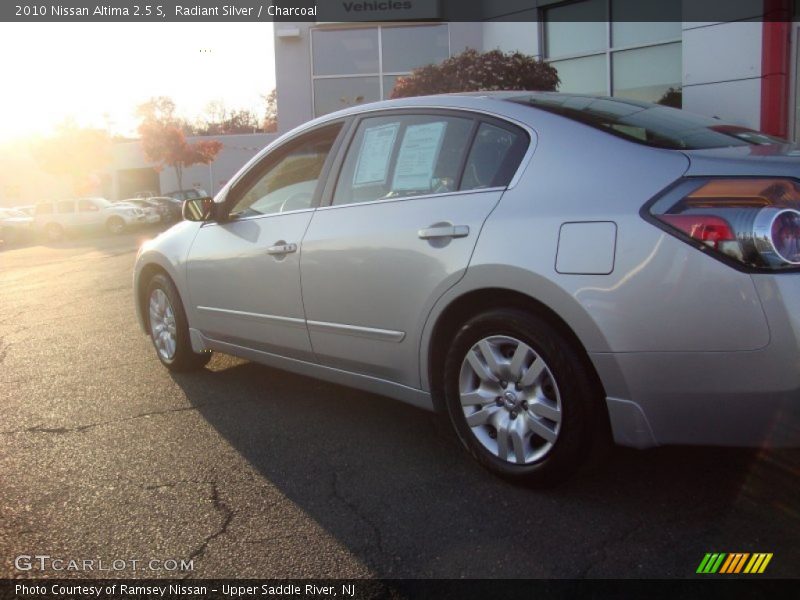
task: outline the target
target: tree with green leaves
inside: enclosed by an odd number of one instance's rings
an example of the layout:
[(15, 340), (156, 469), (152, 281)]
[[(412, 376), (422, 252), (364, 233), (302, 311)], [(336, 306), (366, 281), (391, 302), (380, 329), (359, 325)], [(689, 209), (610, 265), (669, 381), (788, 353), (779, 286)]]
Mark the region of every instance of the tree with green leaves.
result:
[(517, 52), (506, 53), (496, 50), (481, 53), (474, 49), (468, 49), (439, 63), (417, 68), (408, 76), (399, 78), (390, 97), (395, 98), (435, 94), (474, 91), (505, 90), (532, 90), (555, 91), (560, 83), (556, 69), (551, 65), (528, 55)]

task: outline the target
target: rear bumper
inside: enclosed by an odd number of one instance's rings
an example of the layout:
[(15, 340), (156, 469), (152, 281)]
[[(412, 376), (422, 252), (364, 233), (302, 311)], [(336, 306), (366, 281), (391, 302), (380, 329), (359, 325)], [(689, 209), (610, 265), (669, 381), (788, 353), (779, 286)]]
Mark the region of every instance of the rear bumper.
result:
[(592, 358), (606, 386), (608, 407), (615, 441), (622, 445), (641, 447), (672, 444), (708, 445), (754, 447), (800, 447), (800, 368), (789, 369), (775, 363), (773, 352), (765, 350), (754, 352), (717, 353), (651, 353), (593, 354)]
[(687, 444), (756, 447), (800, 447), (800, 276), (793, 274), (759, 275), (753, 277), (770, 329), (770, 343), (760, 350), (736, 352), (684, 352), (595, 353), (590, 355), (605, 386), (614, 439), (618, 444), (637, 447), (672, 444)]

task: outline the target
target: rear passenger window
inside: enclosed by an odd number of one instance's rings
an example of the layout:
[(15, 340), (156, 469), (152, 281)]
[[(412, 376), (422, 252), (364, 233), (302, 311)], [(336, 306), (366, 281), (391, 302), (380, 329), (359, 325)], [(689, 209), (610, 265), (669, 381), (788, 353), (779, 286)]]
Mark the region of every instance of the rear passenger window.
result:
[(466, 190), (494, 187), (506, 187), (519, 166), (528, 144), (527, 136), (520, 130), (517, 134), (509, 129), (499, 127), (482, 122), (476, 136), (466, 164), (462, 180), (461, 189)]
[(53, 205), (50, 203), (37, 204), (34, 212), (38, 215), (53, 214)]
[(60, 214), (64, 214), (71, 213), (75, 212), (75, 201), (59, 201), (57, 204), (57, 212)]
[(473, 119), (432, 115), (406, 115), (370, 118), (362, 120), (351, 143), (336, 186), (333, 204), (345, 204), (456, 191), (464, 155), (474, 124)]

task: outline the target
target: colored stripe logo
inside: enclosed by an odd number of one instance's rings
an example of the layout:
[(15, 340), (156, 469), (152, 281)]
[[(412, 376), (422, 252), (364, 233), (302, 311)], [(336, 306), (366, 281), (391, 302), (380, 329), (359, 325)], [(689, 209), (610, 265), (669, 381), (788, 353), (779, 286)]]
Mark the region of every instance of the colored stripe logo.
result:
[(773, 553), (706, 553), (695, 573), (702, 574), (763, 574), (767, 566), (773, 557)]

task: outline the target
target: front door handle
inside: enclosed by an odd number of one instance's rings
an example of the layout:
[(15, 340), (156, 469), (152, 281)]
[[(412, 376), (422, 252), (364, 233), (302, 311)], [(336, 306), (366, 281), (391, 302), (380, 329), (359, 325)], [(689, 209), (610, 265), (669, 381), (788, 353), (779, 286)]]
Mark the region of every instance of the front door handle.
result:
[(450, 238), (459, 238), (469, 236), (469, 226), (463, 225), (437, 224), (428, 228), (420, 229), (417, 236), (421, 239)]
[(297, 251), (297, 244), (293, 243), (278, 242), (276, 245), (272, 246), (267, 249), (267, 253), (271, 255), (283, 255), (295, 252)]

